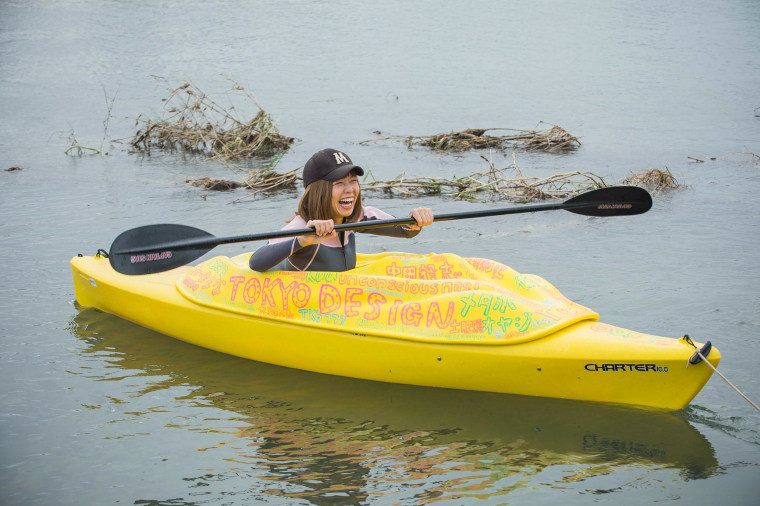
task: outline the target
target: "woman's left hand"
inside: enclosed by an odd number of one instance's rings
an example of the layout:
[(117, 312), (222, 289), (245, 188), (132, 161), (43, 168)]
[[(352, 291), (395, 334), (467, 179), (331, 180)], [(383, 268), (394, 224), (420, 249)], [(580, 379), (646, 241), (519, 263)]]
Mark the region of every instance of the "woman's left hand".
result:
[(427, 226), (433, 223), (434, 216), (432, 210), (429, 208), (421, 208), (423, 207), (413, 209), (410, 215), (412, 217), (416, 220), (417, 224), (415, 225), (406, 225), (407, 229), (412, 230), (420, 230), (421, 227)]

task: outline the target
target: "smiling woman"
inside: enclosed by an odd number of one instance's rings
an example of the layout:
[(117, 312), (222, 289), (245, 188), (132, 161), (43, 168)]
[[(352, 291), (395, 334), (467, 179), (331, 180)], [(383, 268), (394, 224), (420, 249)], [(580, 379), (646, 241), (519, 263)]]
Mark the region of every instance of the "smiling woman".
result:
[[(352, 230), (338, 233), (333, 229), (336, 224), (394, 218), (378, 208), (362, 206), (361, 193), (358, 177), (364, 174), (364, 170), (353, 163), (347, 155), (334, 149), (323, 149), (312, 156), (305, 164), (303, 174), (303, 183), (306, 189), (300, 201), (296, 215), (284, 229), (314, 228), (316, 233), (292, 238), (271, 239), (268, 244), (255, 252), (248, 261), (251, 269), (258, 271), (277, 270), (344, 271), (354, 268), (356, 264), (355, 236)], [(410, 214), (416, 221), (416, 225), (401, 225), (377, 228), (367, 231), (379, 235), (410, 238), (416, 236), (421, 228), (433, 223), (433, 212), (428, 208), (415, 208)]]

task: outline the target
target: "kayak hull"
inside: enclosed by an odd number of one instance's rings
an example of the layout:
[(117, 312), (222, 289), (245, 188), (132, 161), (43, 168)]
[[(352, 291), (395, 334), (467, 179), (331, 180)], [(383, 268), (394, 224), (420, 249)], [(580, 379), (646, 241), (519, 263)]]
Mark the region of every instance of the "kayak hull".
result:
[[(687, 366), (695, 349), (684, 340), (641, 334), (591, 320), (580, 320), (539, 339), (503, 345), (486, 345), (474, 343), (432, 343), (373, 334), (304, 325), (294, 322), (242, 314), (196, 303), (179, 293), (177, 282), (191, 268), (185, 267), (162, 273), (139, 276), (127, 276), (114, 271), (105, 257), (73, 257), (71, 266), (77, 301), (82, 306), (93, 307), (186, 342), (243, 358), (315, 372), (385, 382), (621, 404), (675, 411), (686, 406), (710, 378), (713, 370), (705, 363)], [(716, 367), (721, 357), (714, 346), (707, 359)]]

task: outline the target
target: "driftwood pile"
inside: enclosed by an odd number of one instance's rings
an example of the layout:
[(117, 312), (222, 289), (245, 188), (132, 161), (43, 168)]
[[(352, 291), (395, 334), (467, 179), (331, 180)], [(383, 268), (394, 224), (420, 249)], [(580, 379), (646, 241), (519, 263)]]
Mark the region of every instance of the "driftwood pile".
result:
[[(577, 149), (581, 144), (579, 140), (560, 127), (555, 125), (548, 129), (542, 130), (520, 130), (500, 128), (478, 129), (468, 129), (457, 132), (444, 133), (428, 136), (387, 136), (363, 141), (362, 144), (386, 140), (403, 140), (408, 147), (419, 146), (427, 147), (435, 151), (448, 152), (461, 152), (476, 149), (494, 149), (498, 150), (517, 149), (528, 151), (569, 151)], [(486, 132), (498, 131), (509, 131), (514, 133), (500, 136), (490, 135)]]
[[(565, 200), (584, 192), (610, 186), (602, 177), (590, 172), (575, 171), (542, 177), (525, 177), (515, 162), (501, 170), (485, 158), (481, 156), (489, 165), (489, 170), (460, 177), (443, 178), (431, 177), (407, 177), (404, 173), (391, 180), (375, 180), (370, 172), (361, 183), (362, 191), (393, 197), (443, 196), (457, 200), (505, 200), (519, 202), (553, 199)], [(248, 172), (248, 176), (241, 181), (206, 178), (186, 180), (190, 184), (210, 190), (225, 191), (241, 188), (249, 189), (249, 193), (235, 200), (239, 201), (266, 192), (295, 189), (300, 181), (299, 168), (285, 173), (279, 173), (271, 169)], [(642, 187), (654, 193), (685, 188), (685, 184), (680, 183), (667, 168), (646, 170), (627, 176), (620, 184)]]
[(364, 181), (361, 186), (364, 191), (383, 193), (389, 196), (412, 197), (427, 195), (437, 195), (464, 200), (507, 200), (521, 202), (548, 199), (566, 199), (585, 191), (608, 186), (601, 177), (589, 172), (573, 172), (558, 174), (546, 177), (525, 177), (515, 162), (504, 169), (497, 169), (493, 163), (482, 157), (489, 165), (489, 171), (458, 177), (447, 178), (415, 177), (407, 177), (403, 174), (390, 181)]
[(300, 179), (298, 175), (300, 169), (295, 169), (285, 173), (279, 173), (272, 169), (265, 169), (261, 170), (251, 170), (243, 181), (239, 181), (219, 179), (214, 179), (207, 177), (196, 179), (190, 179), (186, 181), (194, 186), (201, 187), (209, 190), (222, 191), (227, 191), (239, 188), (245, 188), (251, 191), (249, 197), (259, 193), (294, 188)]
[[(281, 135), (267, 112), (260, 108), (253, 97), (246, 93), (247, 97), (254, 102), (259, 109), (254, 118), (246, 121), (237, 118), (234, 106), (224, 108), (190, 81), (172, 90), (168, 98), (164, 99), (167, 117), (158, 121), (139, 115), (136, 124), (138, 129), (130, 144), (137, 150), (148, 152), (153, 148), (170, 151), (182, 151), (225, 161), (272, 157), (287, 150), (294, 141), (293, 138)], [(235, 84), (234, 91), (246, 92), (242, 86)]]
[(625, 178), (622, 182), (622, 184), (642, 187), (654, 193), (677, 189), (685, 188), (687, 186), (680, 183), (667, 168), (663, 169), (653, 169), (641, 171)]

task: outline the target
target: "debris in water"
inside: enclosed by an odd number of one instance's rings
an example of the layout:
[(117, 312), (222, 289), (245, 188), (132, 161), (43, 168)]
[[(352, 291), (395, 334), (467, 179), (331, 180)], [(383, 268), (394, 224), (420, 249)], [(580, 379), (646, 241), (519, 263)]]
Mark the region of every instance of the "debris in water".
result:
[(631, 174), (622, 181), (622, 184), (642, 187), (652, 192), (660, 192), (670, 190), (686, 188), (686, 185), (678, 182), (666, 166), (664, 170), (658, 169), (653, 169), (641, 171), (635, 174)]
[(240, 182), (231, 180), (217, 179), (206, 177), (202, 178), (196, 179), (190, 179), (185, 182), (187, 182), (194, 186), (201, 187), (209, 190), (222, 191), (227, 191), (245, 186)]
[(168, 98), (164, 99), (167, 118), (156, 121), (139, 115), (137, 122), (138, 129), (130, 144), (135, 148), (147, 152), (152, 148), (172, 151), (179, 150), (223, 160), (239, 160), (253, 157), (260, 158), (271, 157), (288, 150), (295, 138), (281, 135), (267, 112), (260, 108), (254, 98), (244, 90), (242, 86), (236, 84), (232, 90), (245, 92), (247, 98), (253, 102), (259, 110), (252, 120), (244, 121), (237, 117), (234, 105), (226, 108), (218, 104), (190, 81), (172, 90)]
[(222, 191), (227, 191), (239, 188), (245, 188), (252, 190), (251, 194), (256, 194), (262, 192), (285, 189), (291, 189), (296, 186), (299, 179), (298, 175), (299, 169), (295, 169), (285, 173), (279, 173), (270, 169), (248, 171), (248, 176), (242, 181), (219, 179), (215, 179), (207, 177), (196, 179), (190, 179), (186, 181), (194, 186), (201, 187), (209, 190)]
[(583, 192), (608, 186), (601, 177), (589, 172), (570, 172), (544, 177), (524, 177), (515, 160), (510, 166), (500, 169), (484, 157), (482, 157), (489, 165), (489, 171), (480, 173), (476, 173), (463, 177), (442, 178), (428, 177), (407, 177), (404, 173), (389, 181), (363, 181), (362, 190), (380, 192), (389, 196), (416, 197), (427, 195), (438, 195), (467, 200), (508, 200), (520, 202), (548, 199), (566, 199)]
[[(520, 149), (528, 151), (568, 151), (577, 149), (581, 144), (577, 137), (573, 136), (561, 127), (555, 125), (550, 128), (542, 131), (530, 130), (519, 130), (503, 128), (469, 129), (457, 132), (443, 133), (430, 136), (388, 136), (364, 141), (360, 144), (384, 140), (403, 140), (409, 148), (416, 145), (427, 147), (436, 151), (449, 152), (461, 152), (476, 149)], [(517, 132), (509, 135), (499, 136), (488, 135), (485, 133), (497, 130)]]

